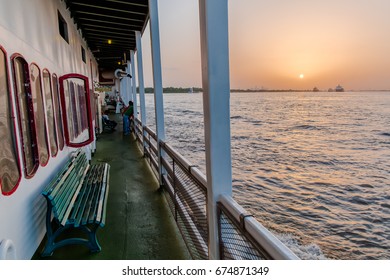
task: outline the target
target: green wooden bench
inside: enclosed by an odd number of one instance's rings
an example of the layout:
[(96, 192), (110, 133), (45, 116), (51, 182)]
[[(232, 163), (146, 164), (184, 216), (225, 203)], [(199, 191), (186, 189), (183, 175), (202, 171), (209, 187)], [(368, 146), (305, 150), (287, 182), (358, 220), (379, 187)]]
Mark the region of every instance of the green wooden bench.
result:
[[(65, 165), (45, 188), (41, 194), (47, 199), (46, 229), (47, 227), (47, 241), (41, 256), (51, 256), (56, 249), (63, 246), (73, 244), (82, 244), (87, 246), (91, 252), (99, 252), (101, 249), (96, 237), (96, 232), (99, 227), (103, 227), (105, 223), (105, 217), (108, 193), (109, 189), (109, 172), (110, 166), (106, 163), (90, 165), (83, 151), (78, 150), (66, 163)], [(61, 233), (71, 228), (79, 229), (85, 235), (84, 238), (74, 237), (60, 238)], [(52, 221), (53, 216), (54, 225)]]

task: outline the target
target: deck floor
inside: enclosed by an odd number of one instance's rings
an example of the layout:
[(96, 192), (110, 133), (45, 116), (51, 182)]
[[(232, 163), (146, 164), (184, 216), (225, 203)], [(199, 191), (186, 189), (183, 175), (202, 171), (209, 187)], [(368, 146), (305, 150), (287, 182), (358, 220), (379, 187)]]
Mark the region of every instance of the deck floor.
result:
[(98, 136), (97, 149), (91, 162), (107, 162), (111, 165), (110, 174), (110, 190), (108, 198), (108, 206), (105, 227), (98, 229), (97, 233), (99, 242), (102, 248), (101, 252), (91, 254), (85, 246), (73, 245), (57, 249), (51, 257), (47, 258), (39, 257), (46, 239), (43, 240), (33, 259), (55, 259), (76, 260), (80, 259), (91, 260), (97, 259), (110, 260), (140, 260), (144, 259), (157, 260), (190, 259), (190, 257), (165, 200), (164, 195), (159, 189), (159, 185), (148, 166), (136, 144), (134, 136), (123, 136), (121, 119), (118, 114), (109, 116), (119, 122), (115, 132), (105, 132)]

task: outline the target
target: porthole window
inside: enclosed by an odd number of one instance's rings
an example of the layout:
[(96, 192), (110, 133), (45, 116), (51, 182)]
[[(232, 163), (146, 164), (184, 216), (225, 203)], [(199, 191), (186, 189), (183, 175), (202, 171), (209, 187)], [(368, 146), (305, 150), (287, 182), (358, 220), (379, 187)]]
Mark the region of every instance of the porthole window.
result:
[(62, 150), (64, 146), (64, 138), (62, 120), (60, 101), (59, 88), (57, 75), (53, 74), (52, 79), (53, 91), (53, 95), (52, 97), (54, 105), (54, 110), (56, 123), (56, 127), (58, 144), (59, 149)]
[(48, 144), (47, 140), (46, 125), (45, 113), (42, 89), (41, 86), (41, 77), (40, 70), (36, 64), (31, 64), (30, 69), (30, 80), (32, 92), (32, 102), (33, 112), (38, 149), (39, 162), (41, 166), (45, 166), (48, 162), (49, 158)]
[(56, 129), (54, 109), (53, 98), (51, 83), (51, 76), (47, 69), (42, 70), (43, 83), (44, 95), (46, 103), (46, 113), (48, 133), (49, 137), (49, 141), (50, 151), (52, 156), (56, 156), (58, 151), (57, 140), (57, 133)]
[(2, 194), (9, 195), (15, 191), (20, 181), (21, 175), (19, 164), (16, 140), (15, 137), (15, 129), (9, 89), (6, 55), (0, 45), (0, 186)]
[(14, 76), (17, 106), (20, 134), (21, 132), (21, 138), (23, 154), (24, 169), (27, 178), (32, 177), (39, 165), (38, 154), (38, 147), (36, 141), (35, 129), (34, 122), (31, 91), (29, 70), (28, 65), (22, 57), (16, 55), (13, 59)]

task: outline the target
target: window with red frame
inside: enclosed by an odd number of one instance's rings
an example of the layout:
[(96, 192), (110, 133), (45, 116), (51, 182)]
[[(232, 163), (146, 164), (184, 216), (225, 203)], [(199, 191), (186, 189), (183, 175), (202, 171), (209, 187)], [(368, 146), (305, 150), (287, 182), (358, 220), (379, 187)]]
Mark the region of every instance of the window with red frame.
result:
[(60, 104), (60, 99), (59, 90), (58, 79), (57, 77), (54, 73), (52, 76), (53, 94), (52, 99), (54, 103), (54, 108), (56, 124), (56, 131), (59, 149), (62, 150), (64, 146), (64, 138), (62, 120), (62, 116)]
[(44, 69), (42, 72), (43, 82), (43, 86), (45, 99), (46, 109), (46, 115), (48, 126), (49, 144), (50, 148), (51, 156), (56, 156), (58, 151), (57, 140), (57, 134), (55, 120), (54, 107), (52, 95), (51, 80), (51, 76), (48, 70)]
[(45, 111), (41, 83), (41, 77), (40, 70), (36, 64), (31, 64), (30, 69), (30, 80), (32, 92), (32, 100), (33, 112), (38, 148), (39, 162), (41, 166), (47, 165), (49, 158), (49, 148), (47, 139)]
[(64, 123), (66, 144), (71, 147), (80, 147), (88, 144), (93, 141), (94, 133), (92, 126), (92, 121), (90, 101), (90, 96), (88, 82), (88, 78), (78, 74), (70, 74), (60, 77), (60, 83), (61, 101)]
[(29, 178), (33, 176), (39, 164), (38, 153), (38, 147), (36, 141), (34, 121), (33, 112), (29, 70), (27, 62), (20, 55), (13, 58), (14, 79), (15, 83), (17, 110), (19, 117), (19, 130), (20, 128), (23, 156), (24, 168), (26, 177)]
[(2, 194), (10, 194), (15, 191), (19, 182), (21, 177), (18, 157), (17, 146), (15, 136), (15, 130), (14, 121), (9, 89), (7, 65), (6, 54), (0, 46), (0, 153), (0, 186)]

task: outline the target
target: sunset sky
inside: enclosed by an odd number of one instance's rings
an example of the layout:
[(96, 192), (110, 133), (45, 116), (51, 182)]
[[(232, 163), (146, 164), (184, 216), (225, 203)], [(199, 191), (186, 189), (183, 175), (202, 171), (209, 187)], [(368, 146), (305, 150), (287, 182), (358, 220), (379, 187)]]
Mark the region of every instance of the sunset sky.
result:
[[(390, 0), (233, 0), (229, 0), (230, 82), (232, 88), (311, 89), (316, 86), (321, 89), (334, 88), (339, 83), (347, 89), (390, 89)], [(200, 46), (198, 0), (159, 0), (163, 85), (180, 87), (201, 86)], [(143, 37), (143, 46), (145, 81), (146, 86), (152, 86), (149, 31), (147, 27)]]

